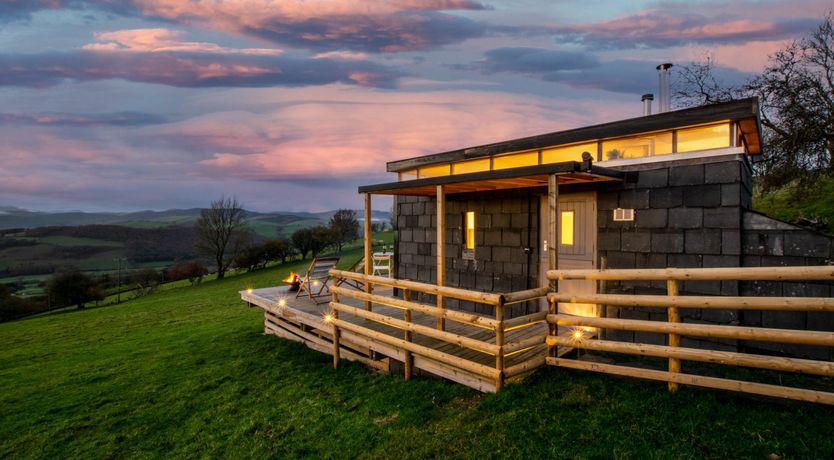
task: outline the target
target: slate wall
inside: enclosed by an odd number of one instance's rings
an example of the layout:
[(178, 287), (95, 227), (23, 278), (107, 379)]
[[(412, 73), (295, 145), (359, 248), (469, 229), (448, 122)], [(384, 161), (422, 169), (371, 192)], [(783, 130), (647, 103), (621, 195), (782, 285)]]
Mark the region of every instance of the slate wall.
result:
[[(483, 193), (449, 194), (446, 198), (446, 285), (487, 292), (513, 292), (538, 286), (538, 227), (540, 190), (525, 189)], [(412, 197), (400, 196), (395, 199), (397, 218), (397, 232), (395, 249), (396, 277), (430, 283), (436, 282), (436, 205), (434, 197)], [(474, 260), (463, 260), (461, 255), (463, 236), (463, 214), (473, 210), (476, 214), (476, 247)], [(494, 308), (485, 305), (447, 299), (447, 307), (494, 315)], [(535, 312), (538, 306), (531, 302), (508, 307), (506, 314), (510, 317)], [(421, 301), (434, 302), (433, 296), (417, 296)]]
[[(741, 232), (743, 211), (751, 207), (752, 170), (746, 159), (739, 154), (719, 158), (713, 157), (644, 164), (617, 168), (630, 173), (625, 182), (608, 186), (598, 193), (598, 262), (610, 268), (661, 268), (736, 267), (741, 265)], [(738, 295), (738, 282), (683, 282), (679, 287), (682, 294), (725, 295)], [(739, 320), (737, 311), (715, 310), (681, 310), (682, 321), (697, 323), (731, 324)], [(666, 294), (666, 282), (609, 282), (604, 287), (605, 292), (623, 294)], [(606, 316), (633, 319), (666, 320), (666, 309), (610, 307), (606, 307)], [(665, 344), (666, 335), (629, 331), (605, 331), (609, 339), (658, 344)], [(683, 338), (682, 345), (720, 349), (736, 349), (737, 343), (732, 340)], [(614, 208), (630, 208), (636, 210), (633, 222), (613, 222)]]
[[(806, 266), (834, 264), (834, 241), (829, 236), (788, 224), (755, 212), (746, 212), (743, 221), (742, 248), (742, 266)], [(814, 312), (792, 312), (740, 311), (740, 324), (756, 327), (834, 331), (834, 313)], [(799, 296), (834, 297), (834, 282), (767, 282), (740, 282), (740, 295), (763, 296)], [(741, 342), (740, 349), (806, 357), (817, 359), (834, 360), (834, 349), (762, 342)]]

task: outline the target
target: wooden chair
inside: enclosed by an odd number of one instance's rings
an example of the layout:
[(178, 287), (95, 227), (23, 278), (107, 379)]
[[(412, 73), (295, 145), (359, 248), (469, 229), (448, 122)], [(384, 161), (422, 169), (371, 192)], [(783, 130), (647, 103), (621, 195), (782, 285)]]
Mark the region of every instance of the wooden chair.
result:
[(318, 258), (314, 258), (302, 279), (301, 287), (296, 295), (296, 299), (305, 292), (311, 300), (317, 304), (327, 302), (327, 300), (321, 301), (317, 300), (330, 295), (328, 285), (330, 281), (329, 270), (335, 268), (340, 258), (338, 257), (322, 257)]
[(379, 253), (373, 255), (373, 259), (372, 272), (373, 275), (382, 276), (392, 277), (392, 265), (393, 257), (385, 253)]
[[(336, 286), (340, 286), (343, 284), (354, 288), (358, 290), (364, 290), (364, 283), (360, 281), (346, 278), (336, 280)], [(364, 257), (362, 257), (353, 265), (347, 271), (358, 273), (364, 273)]]

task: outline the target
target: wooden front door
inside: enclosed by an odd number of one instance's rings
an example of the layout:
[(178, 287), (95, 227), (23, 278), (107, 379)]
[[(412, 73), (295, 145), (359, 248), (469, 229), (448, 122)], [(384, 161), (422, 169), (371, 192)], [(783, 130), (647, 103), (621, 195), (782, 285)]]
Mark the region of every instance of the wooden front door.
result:
[[(559, 214), (557, 221), (560, 228), (560, 239), (557, 243), (549, 234), (547, 222), (548, 216), (548, 196), (542, 197), (540, 212), (541, 247), (540, 256), (540, 286), (547, 286), (546, 271), (548, 267), (548, 251), (554, 249), (554, 242), (558, 248), (558, 269), (596, 269), (596, 242), (597, 238), (596, 215), (596, 193), (590, 192), (561, 195), (559, 201)], [(559, 282), (559, 292), (571, 294), (596, 294), (596, 281), (571, 280)], [(559, 303), (559, 312), (581, 316), (598, 316), (598, 307), (594, 304), (569, 304)]]

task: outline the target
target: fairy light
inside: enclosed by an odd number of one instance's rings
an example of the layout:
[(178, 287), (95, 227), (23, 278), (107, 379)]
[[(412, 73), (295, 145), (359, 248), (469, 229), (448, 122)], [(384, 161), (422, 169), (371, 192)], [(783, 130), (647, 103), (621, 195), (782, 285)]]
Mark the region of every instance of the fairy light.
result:
[(247, 288), (246, 290), (247, 294), (252, 294), (253, 290), (252, 288)]
[(283, 307), (282, 308), (286, 306), (287, 302), (285, 298), (279, 298), (277, 303), (279, 307)]
[(571, 334), (572, 338), (576, 341), (581, 341), (584, 337), (584, 331), (580, 329), (574, 329)]
[(313, 286), (319, 286), (320, 282), (316, 280), (317, 281), (313, 281)]
[(325, 313), (323, 317), (325, 323), (329, 323), (333, 321), (334, 319), (334, 317), (332, 313)]

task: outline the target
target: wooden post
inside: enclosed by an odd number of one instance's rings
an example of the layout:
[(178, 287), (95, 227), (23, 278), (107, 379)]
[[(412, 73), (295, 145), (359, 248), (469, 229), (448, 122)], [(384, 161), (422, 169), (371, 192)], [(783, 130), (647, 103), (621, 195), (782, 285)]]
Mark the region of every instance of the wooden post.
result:
[[(333, 343), (333, 365), (334, 369), (338, 368), (340, 357), (340, 332), (335, 320), (339, 319), (338, 318), (338, 310), (332, 307), (333, 329), (332, 335)], [(338, 294), (334, 292), (332, 295), (332, 301), (334, 304), (339, 302)]]
[(495, 304), (495, 314), (498, 324), (496, 328), (496, 346), (499, 348), (495, 356), (496, 362), (496, 370), (499, 372), (495, 382), (496, 391), (502, 388), (504, 381), (504, 311), (504, 301), (502, 296), (502, 298), (496, 306)]
[[(364, 237), (364, 275), (371, 275), (373, 272), (373, 253), (372, 255), (373, 245), (371, 223), (372, 210), (371, 205), (371, 193), (365, 193)], [(365, 293), (372, 293), (372, 284), (368, 281), (364, 281)], [(369, 311), (373, 310), (371, 302), (365, 301), (365, 309)]]
[[(678, 284), (676, 280), (667, 280), (667, 296), (678, 296), (679, 292), (678, 288)], [(668, 322), (673, 323), (679, 323), (680, 321), (679, 311), (677, 307), (668, 307)], [(670, 373), (679, 373), (681, 369), (681, 363), (680, 359), (674, 358), (670, 358), (668, 367)], [(680, 347), (680, 335), (671, 333), (668, 336), (668, 345), (671, 347)], [(673, 393), (677, 391), (678, 387), (678, 383), (674, 382), (668, 382), (668, 390)]]
[[(407, 381), (411, 379), (413, 371), (413, 357), (411, 352), (405, 349), (404, 360), (404, 379)], [(412, 314), (410, 309), (404, 309), (404, 320), (408, 322), (412, 322)], [(403, 289), (403, 300), (407, 301), (411, 301), (411, 291), (408, 289)], [(405, 330), (404, 335), (404, 339), (408, 342), (412, 342), (412, 331), (408, 330)]]
[[(438, 185), (436, 188), (436, 219), (437, 239), (436, 237), (437, 255), (437, 275), (436, 277), (438, 286), (445, 286), (445, 212), (446, 206), (444, 186)], [(442, 295), (438, 294), (436, 297), (437, 301), (437, 308), (441, 310), (445, 308), (445, 301)], [(437, 318), (437, 328), (440, 330), (445, 330), (445, 320), (442, 318)]]
[[(548, 270), (556, 270), (558, 267), (559, 232), (558, 217), (559, 203), (558, 180), (558, 176), (554, 174), (550, 174), (548, 181), (548, 231), (547, 235), (548, 241)], [(558, 302), (554, 301), (549, 302), (549, 314), (555, 314), (558, 312)], [(549, 332), (551, 336), (558, 336), (558, 325), (552, 322), (549, 326)], [(552, 357), (557, 357), (557, 350), (555, 345), (548, 347), (548, 355)], [(550, 282), (550, 287), (554, 292), (558, 292), (558, 281), (555, 280)]]

